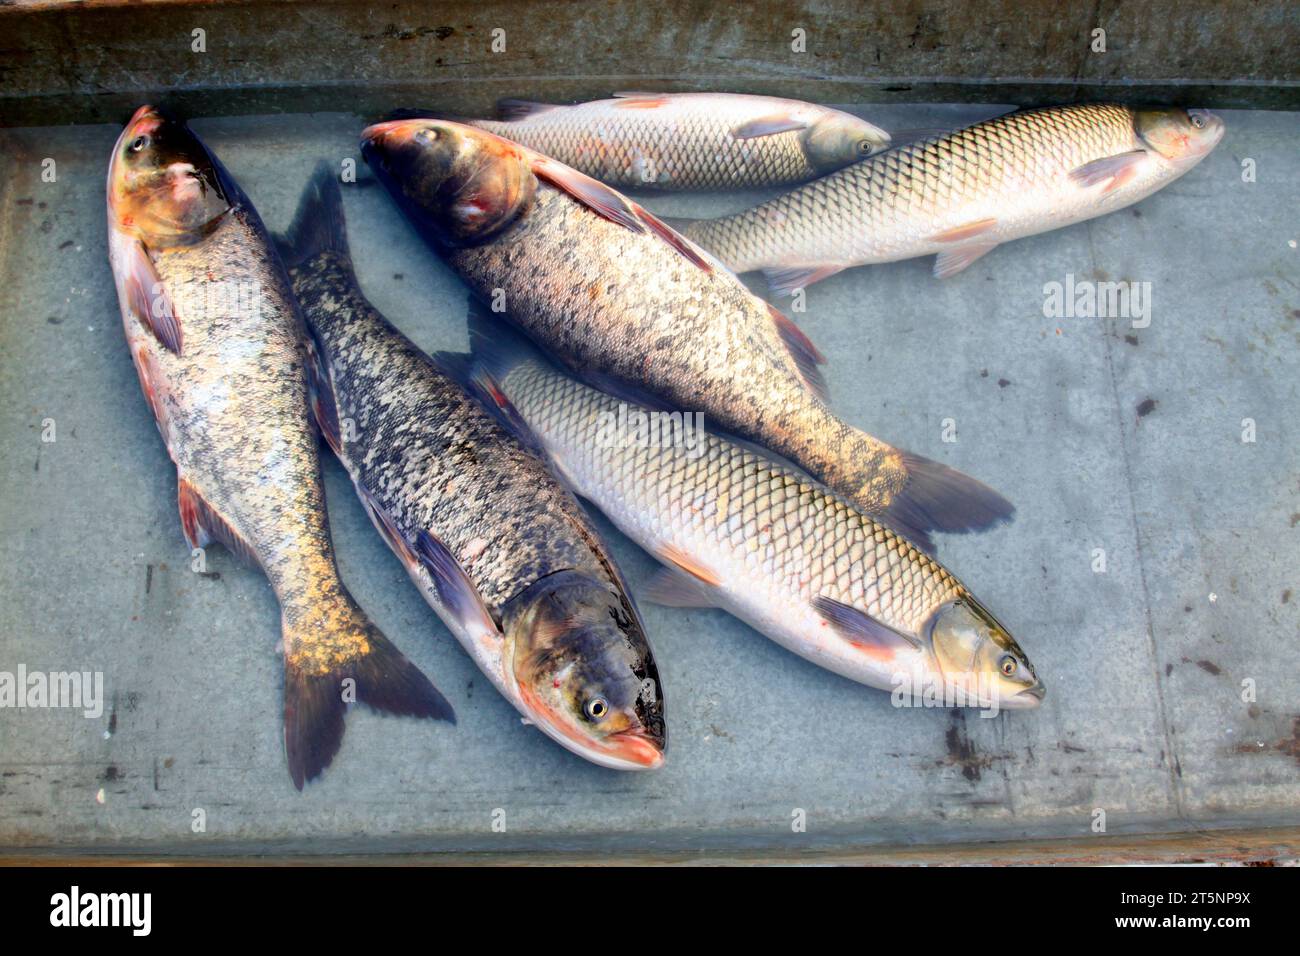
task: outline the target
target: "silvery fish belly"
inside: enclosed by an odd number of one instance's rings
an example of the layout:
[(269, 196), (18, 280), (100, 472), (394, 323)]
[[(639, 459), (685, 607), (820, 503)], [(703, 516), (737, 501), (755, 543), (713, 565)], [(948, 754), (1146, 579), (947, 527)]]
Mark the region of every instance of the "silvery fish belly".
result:
[(931, 530), (962, 531), (982, 528), (1009, 517), (1013, 507), (996, 492), (948, 467), (891, 446), (839, 419), (824, 402), (818, 351), (790, 319), (748, 291), (738, 279), (631, 200), (575, 170), (481, 130), (446, 121), (421, 119), (380, 123), (363, 134), (363, 154), (420, 231), (484, 302), (505, 310), (510, 320), (581, 376), (606, 386), (648, 393), (678, 409), (705, 413), (713, 425), (770, 447), (924, 545)]
[(858, 682), (896, 692), (901, 703), (916, 703), (925, 695), (959, 705), (1018, 708), (1036, 706), (1044, 689), (1020, 647), (965, 587), (936, 561), (801, 472), (752, 449), (709, 433), (691, 418), (627, 403), (567, 377), (513, 336), (479, 328), (472, 335), (476, 364), (486, 390), (518, 415), (578, 492), (601, 508), (620, 529), (667, 565), (644, 595), (665, 605), (722, 607), (799, 655)]
[(501, 119), (470, 121), (473, 125), (515, 141), (607, 183), (623, 188), (697, 190), (792, 185), (841, 168), (888, 147), (889, 134), (869, 123), (844, 112), (804, 102), (773, 97), (722, 93), (623, 93), (609, 99), (567, 106), (507, 100), (499, 104)]
[(192, 548), (218, 542), (262, 568), (281, 606), (285, 671), (284, 732), (290, 775), (299, 789), (328, 765), (341, 744), (348, 680), (358, 701), (389, 712), (451, 719), (451, 708), (424, 676), (370, 622), (338, 578), (326, 515), (315, 435), (308, 415), (302, 322), (282, 268), (257, 213), (223, 167), (184, 124), (142, 106), (115, 145), (107, 183), (110, 255), (126, 336), (145, 397), (177, 470), (182, 528)]
[(642, 621), (613, 558), (578, 502), (541, 461), (466, 394), (445, 365), (432, 362), (368, 303), (357, 284), (348, 251), (339, 185), (329, 168), (321, 168), (309, 186), (285, 249), (294, 289), (318, 347), (313, 379), (314, 410), (325, 438), (347, 470), (373, 522), (421, 592), (496, 688), (535, 726), (573, 752), (603, 766), (631, 771), (661, 766), (666, 745), (662, 686)]
[(1139, 110), (1105, 104), (1061, 107), (1011, 113), (938, 138), (900, 147), (827, 176), (744, 212), (685, 225), (682, 232), (738, 273), (763, 269), (776, 293), (787, 293), (854, 266), (936, 254), (935, 276), (952, 276), (1002, 243), (1099, 216), (1139, 201), (1189, 171), (1221, 140), (1225, 128), (1219, 118), (1203, 110)]

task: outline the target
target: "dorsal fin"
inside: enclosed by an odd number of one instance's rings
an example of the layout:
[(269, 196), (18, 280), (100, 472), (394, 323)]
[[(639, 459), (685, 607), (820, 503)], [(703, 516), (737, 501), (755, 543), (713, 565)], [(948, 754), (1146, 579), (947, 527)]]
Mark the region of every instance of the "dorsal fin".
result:
[(497, 101), (497, 110), (499, 121), (511, 122), (525, 119), (559, 108), (558, 105), (512, 98), (505, 98)]

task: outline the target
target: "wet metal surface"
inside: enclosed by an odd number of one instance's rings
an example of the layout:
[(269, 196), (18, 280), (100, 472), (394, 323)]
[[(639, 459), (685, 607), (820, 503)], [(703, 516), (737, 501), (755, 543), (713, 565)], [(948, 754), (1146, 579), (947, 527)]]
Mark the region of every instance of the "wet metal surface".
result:
[[(343, 578), (376, 622), (451, 697), (460, 721), (454, 728), (353, 712), (339, 757), (321, 781), (296, 794), (282, 756), (278, 611), (264, 578), (214, 547), (204, 574), (193, 573), (176, 514), (176, 478), (142, 398), (125, 348), (105, 252), (103, 178), (114, 126), (0, 132), (0, 669), (102, 671), (106, 702), (97, 720), (66, 709), (0, 710), (0, 846), (196, 852), (581, 848), (638, 853), (681, 847), (840, 847), (1089, 836), (1099, 809), (1111, 834), (1300, 822), (1300, 669), (1295, 660), (1300, 618), (1300, 401), (1299, 116), (1229, 111), (1225, 142), (1194, 172), (1131, 210), (999, 248), (950, 281), (932, 280), (928, 259), (848, 271), (812, 288), (800, 324), (826, 355), (832, 401), (848, 421), (990, 482), (1019, 506), (1016, 522), (987, 534), (941, 539), (939, 555), (1018, 636), (1050, 690), (1042, 709), (983, 719), (975, 712), (892, 708), (889, 697), (818, 670), (720, 612), (643, 607), (664, 679), (672, 743), (663, 771), (626, 776), (584, 763), (519, 722), (429, 610), (375, 534), (339, 467), (327, 461), (327, 490)], [(380, 189), (363, 181), (344, 193), (361, 284), (376, 306), (426, 349), (465, 348), (463, 289), (414, 236)], [(274, 230), (285, 226), (315, 161), (353, 158), (360, 117), (326, 114), (196, 122)], [(1073, 280), (1150, 282), (1150, 325), (1123, 318), (1044, 317), (1045, 284)], [(897, 108), (866, 114), (885, 127), (936, 127), (968, 113)], [(754, 197), (647, 199), (664, 215), (722, 212)], [(635, 590), (654, 563), (604, 523)], [(57, 182), (42, 182), (42, 159), (56, 160)], [(807, 833), (791, 832), (795, 810), (806, 811)], [(945, 418), (955, 421), (956, 442), (941, 441)], [(1242, 182), (1244, 159), (1254, 160), (1255, 182)], [(506, 833), (493, 832), (494, 810), (504, 810)]]

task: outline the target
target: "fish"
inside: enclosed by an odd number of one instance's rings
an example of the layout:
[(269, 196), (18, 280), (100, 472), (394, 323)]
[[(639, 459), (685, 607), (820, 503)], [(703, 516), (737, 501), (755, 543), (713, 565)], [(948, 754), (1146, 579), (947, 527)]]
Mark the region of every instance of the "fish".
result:
[(563, 106), (508, 98), (498, 103), (499, 120), (466, 120), (471, 125), (507, 138), (613, 186), (668, 191), (715, 190), (796, 185), (866, 158), (890, 146), (890, 134), (863, 119), (832, 108), (785, 98), (729, 93), (615, 93), (613, 98)]
[(1184, 175), (1208, 155), (1225, 135), (1223, 119), (1203, 109), (1137, 109), (1111, 104), (1089, 104), (1014, 112), (941, 136), (906, 145), (828, 175), (744, 211), (723, 217), (675, 223), (683, 234), (738, 273), (762, 270), (774, 295), (787, 295), (851, 267), (935, 255), (933, 274), (940, 279), (956, 275), (1001, 244), (1100, 216), (1136, 203)]
[(894, 447), (841, 420), (827, 405), (819, 351), (791, 319), (751, 292), (725, 268), (630, 199), (578, 171), (493, 134), (452, 121), (422, 118), (379, 123), (363, 132), (361, 153), (417, 229), (480, 299), (590, 383), (653, 403), (706, 414), (714, 426), (760, 444), (788, 459), (923, 546), (931, 547), (930, 531), (973, 531), (1010, 518), (1014, 506), (991, 488), (943, 464)]
[(335, 172), (322, 165), (308, 185), (292, 227), (280, 245), (319, 360), (311, 376), (314, 413), (326, 441), (346, 470), (371, 520), (423, 596), (499, 692), (516, 707), (524, 719), (569, 750), (597, 764), (621, 770), (650, 770), (663, 765), (667, 741), (663, 689), (643, 621), (615, 560), (581, 505), (541, 459), (466, 393), (447, 369), (421, 351), (366, 300), (351, 263), (340, 187)]
[(341, 748), (347, 704), (356, 701), (382, 712), (455, 722), (451, 704), (368, 618), (340, 580), (330, 534), (315, 431), (309, 415), (305, 325), (270, 237), (251, 202), (215, 156), (183, 122), (147, 105), (138, 109), (115, 142), (107, 179), (109, 254), (127, 343), (145, 399), (176, 469), (181, 527), (191, 549), (218, 543), (263, 570), (280, 605), (284, 669), (284, 743), (290, 776), (297, 790), (321, 774)]
[(631, 404), (566, 375), (518, 336), (490, 318), (476, 317), (471, 325), (471, 375), (512, 421), (520, 421), (565, 479), (629, 537), (661, 561), (663, 567), (641, 592), (645, 599), (674, 607), (720, 607), (800, 656), (857, 682), (890, 691), (912, 704), (927, 693), (957, 705), (1015, 709), (1036, 707), (1046, 695), (1044, 685), (1015, 639), (957, 578), (930, 556), (801, 471), (751, 445), (714, 434), (689, 417)]

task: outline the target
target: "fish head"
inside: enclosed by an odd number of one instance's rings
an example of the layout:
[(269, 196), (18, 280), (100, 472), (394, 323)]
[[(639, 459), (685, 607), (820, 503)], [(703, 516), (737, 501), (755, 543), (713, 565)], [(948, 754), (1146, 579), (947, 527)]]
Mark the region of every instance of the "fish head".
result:
[(362, 135), (362, 154), (382, 182), (421, 229), (442, 246), (459, 248), (483, 243), (512, 223), (532, 202), (538, 185), (526, 153), (513, 143), (470, 126), (437, 118), (418, 118), (383, 122), (367, 128)]
[(805, 157), (811, 166), (820, 174), (828, 173), (864, 159), (889, 147), (891, 141), (888, 133), (860, 118), (838, 111), (830, 111), (811, 123), (802, 135), (802, 145)]
[(1175, 165), (1191, 166), (1203, 159), (1221, 140), (1225, 131), (1224, 120), (1207, 110), (1172, 108), (1140, 111), (1136, 114), (1135, 127), (1138, 136), (1144, 145)]
[(116, 140), (107, 181), (109, 216), (115, 227), (156, 247), (192, 244), (207, 235), (237, 203), (235, 189), (218, 162), (186, 124), (149, 105), (138, 109)]
[(542, 578), (510, 602), (504, 616), (504, 631), (513, 651), (510, 666), (524, 711), (532, 722), (563, 746), (600, 765), (617, 769), (655, 769), (663, 763), (666, 741), (662, 695), (656, 666), (638, 614), (612, 587), (577, 571), (563, 571)]
[(1045, 687), (1036, 674), (1026, 655), (1006, 629), (979, 603), (968, 595), (940, 605), (922, 630), (935, 667), (946, 683), (965, 688), (972, 694), (977, 694), (985, 707), (995, 695), (1000, 708), (1017, 709), (1037, 707), (1045, 695)]

